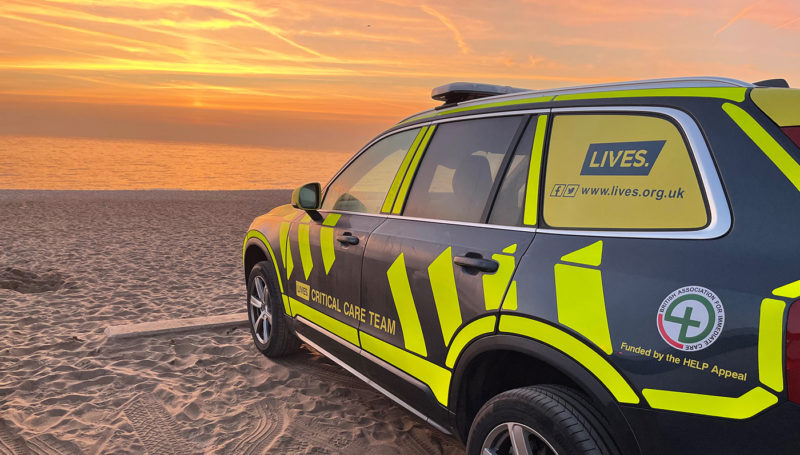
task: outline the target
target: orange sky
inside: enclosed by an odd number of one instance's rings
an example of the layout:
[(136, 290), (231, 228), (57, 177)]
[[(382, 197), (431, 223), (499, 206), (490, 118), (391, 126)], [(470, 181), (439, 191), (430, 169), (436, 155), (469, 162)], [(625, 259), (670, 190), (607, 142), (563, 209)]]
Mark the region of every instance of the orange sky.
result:
[(800, 85), (800, 1), (615, 1), (549, 0), (423, 2), (391, 0), (342, 1), (102, 0), (1, 0), (0, 17), (0, 134), (134, 138), (253, 144), (281, 147), (351, 150), (401, 118), (436, 104), (429, 97), (431, 87), (458, 80), (543, 88), (630, 79), (700, 75), (719, 75), (752, 81), (780, 76)]

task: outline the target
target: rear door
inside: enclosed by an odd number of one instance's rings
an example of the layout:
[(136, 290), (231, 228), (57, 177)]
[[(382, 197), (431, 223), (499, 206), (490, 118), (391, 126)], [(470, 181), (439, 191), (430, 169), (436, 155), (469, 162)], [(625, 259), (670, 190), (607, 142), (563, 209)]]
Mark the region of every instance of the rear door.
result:
[[(526, 116), (517, 115), (455, 121), (434, 125), (429, 144), (415, 170), (412, 164), (405, 179), (413, 179), (405, 201), (402, 186), (394, 207), (402, 210), (402, 216), (392, 216), (372, 233), (366, 250), (363, 267), (362, 301), (367, 311), (366, 320), (359, 325), (364, 355), (375, 364), (389, 367), (372, 369), (368, 372), (378, 383), (391, 385), (392, 392), (411, 403), (438, 403), (447, 407), (451, 372), (459, 353), (471, 339), (495, 331), (496, 315), (505, 298), (514, 297), (507, 292), (516, 264), (533, 239), (533, 230), (485, 224), (492, 202), (510, 207), (517, 204), (517, 211), (505, 217), (514, 220), (522, 216), (523, 190), (528, 173), (527, 165), (511, 159), (515, 147), (527, 148), (529, 157), (537, 121)], [(501, 189), (501, 176), (511, 163), (523, 170), (518, 189)], [(433, 417), (438, 409), (420, 409)]]
[(392, 180), (420, 129), (411, 129), (388, 136), (374, 143), (347, 165), (328, 187), (319, 212), (315, 217), (307, 213), (292, 223), (288, 236), (292, 260), (286, 268), (288, 275), (288, 290), (293, 315), (301, 322), (296, 328), (299, 332), (336, 356), (344, 359), (356, 352), (359, 345), (357, 326), (366, 317), (361, 302), (361, 268), (363, 255), (369, 234), (385, 219), (380, 212)]

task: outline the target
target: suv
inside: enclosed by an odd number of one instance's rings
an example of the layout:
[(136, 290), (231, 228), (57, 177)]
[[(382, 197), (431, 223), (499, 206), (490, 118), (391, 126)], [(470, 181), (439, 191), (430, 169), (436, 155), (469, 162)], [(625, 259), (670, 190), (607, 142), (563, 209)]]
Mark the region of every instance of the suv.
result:
[(796, 255), (800, 221), (800, 93), (778, 79), (751, 84), (729, 79), (704, 77), (643, 81), (539, 91), (461, 82), (434, 89), (433, 96), (446, 104), (404, 120), (365, 145), (323, 188), (314, 182), (294, 191), (291, 202), (253, 220), (244, 243), (244, 268), (252, 333), (257, 348), (268, 356), (281, 356), (306, 343), (445, 433), (457, 433), (471, 454), (551, 454), (798, 453), (800, 442), (800, 308), (800, 264)]

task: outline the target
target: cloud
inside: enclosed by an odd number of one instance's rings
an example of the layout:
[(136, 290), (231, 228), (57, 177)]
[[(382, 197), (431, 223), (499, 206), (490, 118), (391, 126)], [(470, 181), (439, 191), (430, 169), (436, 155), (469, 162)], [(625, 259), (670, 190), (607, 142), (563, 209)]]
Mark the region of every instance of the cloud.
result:
[(225, 9), (224, 11), (231, 15), (242, 19), (253, 24), (262, 30), (288, 44), (294, 47), (317, 57), (326, 58), (324, 55), (314, 50), (300, 44), (286, 37), (279, 28), (265, 25), (242, 12), (237, 11), (234, 9)]
[(747, 15), (751, 10), (757, 6), (762, 3), (762, 1), (758, 1), (749, 5), (742, 9), (732, 18), (724, 25), (716, 31), (714, 32), (713, 36), (715, 37), (735, 23)]
[(426, 13), (436, 18), (447, 28), (452, 32), (455, 41), (463, 54), (469, 54), (470, 49), (465, 42), (461, 33), (459, 30), (451, 20), (438, 11), (431, 7), (426, 5), (421, 5), (421, 9)]
[[(512, 0), (501, 9), (491, 2), (460, 2), (456, 0), (366, 0), (282, 2), (251, 0), (1, 0), (0, 11), (0, 94), (36, 99), (36, 110), (47, 105), (82, 104), (83, 113), (102, 105), (106, 111), (133, 105), (142, 109), (128, 109), (132, 123), (149, 106), (181, 108), (180, 113), (214, 110), (221, 112), (307, 112), (332, 117), (397, 119), (432, 106), (430, 88), (456, 79), (517, 86), (545, 88), (621, 80), (713, 73), (746, 80), (764, 79), (763, 72), (800, 79), (795, 46), (800, 6), (790, 0), (772, 0), (733, 9), (722, 0), (676, 0), (668, 5), (632, 0), (565, 1)], [(720, 33), (740, 19), (735, 40), (712, 40), (709, 31)], [(264, 126), (244, 115), (235, 117), (256, 133)], [(95, 127), (101, 133), (105, 127), (101, 114)], [(140, 127), (143, 136), (149, 134), (148, 127)], [(153, 123), (141, 118), (142, 126)], [(189, 125), (194, 117), (183, 119)]]

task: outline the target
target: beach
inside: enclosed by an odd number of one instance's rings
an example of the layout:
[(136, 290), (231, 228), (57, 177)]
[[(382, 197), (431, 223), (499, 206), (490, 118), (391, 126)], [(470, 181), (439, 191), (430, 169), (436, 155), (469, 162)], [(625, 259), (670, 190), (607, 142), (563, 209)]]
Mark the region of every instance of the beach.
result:
[(47, 454), (342, 453), (401, 454), (462, 453), (463, 447), (452, 437), (439, 432), (330, 361), (306, 347), (300, 353), (280, 360), (268, 359), (255, 350), (248, 329), (237, 327), (111, 340), (103, 333), (107, 326), (245, 312), (245, 286), (241, 263), (241, 245), (251, 219), (289, 200), (290, 191), (282, 190), (242, 191), (60, 191), (0, 190), (0, 195), (0, 373), (0, 454)]

